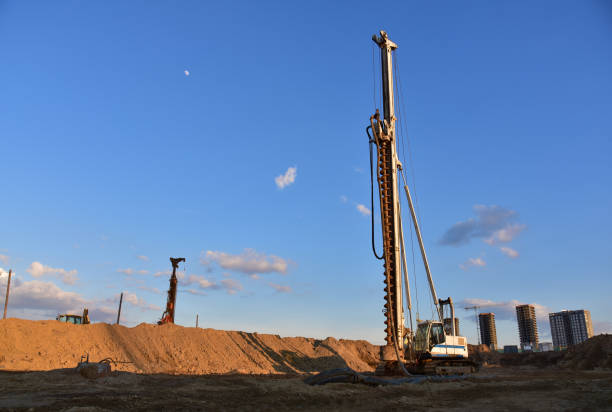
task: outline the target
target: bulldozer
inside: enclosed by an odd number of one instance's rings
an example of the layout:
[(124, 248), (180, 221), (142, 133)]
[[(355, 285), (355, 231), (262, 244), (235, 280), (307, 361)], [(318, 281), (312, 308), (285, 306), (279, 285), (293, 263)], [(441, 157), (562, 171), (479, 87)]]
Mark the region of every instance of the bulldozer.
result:
[(84, 308), (82, 315), (66, 314), (59, 314), (56, 316), (56, 320), (62, 322), (76, 324), (90, 324), (90, 320), (88, 314), (88, 309)]

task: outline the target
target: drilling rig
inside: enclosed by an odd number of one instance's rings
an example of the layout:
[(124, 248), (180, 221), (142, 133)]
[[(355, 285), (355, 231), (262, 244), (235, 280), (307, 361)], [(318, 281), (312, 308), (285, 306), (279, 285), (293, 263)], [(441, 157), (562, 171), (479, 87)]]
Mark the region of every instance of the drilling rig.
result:
[[(377, 108), (374, 115), (370, 117), (370, 124), (366, 129), (370, 145), (371, 185), (372, 204), (374, 197), (373, 145), (376, 151), (376, 178), (379, 196), (383, 249), (383, 256), (378, 256), (374, 247), (374, 236), (372, 232), (372, 245), (375, 256), (384, 262), (385, 301), (383, 310), (385, 317), (386, 345), (381, 347), (381, 357), (382, 363), (379, 372), (395, 372), (399, 369), (406, 373), (463, 373), (473, 371), (475, 366), (468, 358), (466, 337), (456, 336), (454, 306), (450, 297), (445, 300), (439, 299), (436, 292), (420, 229), (403, 167), (397, 155), (397, 144), (393, 73), (393, 53), (399, 46), (390, 40), (386, 32), (380, 30), (380, 36), (373, 34), (372, 39), (380, 49), (382, 82), (382, 97), (383, 115)], [(436, 319), (419, 322), (415, 333), (412, 323), (412, 309), (401, 214), (399, 182), (401, 176), (403, 186), (419, 246), (433, 302), (437, 312)], [(445, 307), (450, 308), (451, 328), (449, 334), (445, 333), (443, 324)], [(405, 326), (402, 290), (402, 282), (405, 290), (407, 307), (410, 316), (409, 327)], [(372, 227), (374, 227), (374, 219), (372, 214)]]
[(167, 297), (167, 302), (166, 309), (163, 314), (161, 319), (158, 321), (158, 325), (162, 325), (168, 323), (174, 323), (175, 312), (175, 308), (177, 289), (177, 282), (176, 271), (180, 262), (186, 262), (185, 258), (174, 258), (170, 257), (170, 261), (172, 265), (173, 270), (170, 279), (170, 284)]

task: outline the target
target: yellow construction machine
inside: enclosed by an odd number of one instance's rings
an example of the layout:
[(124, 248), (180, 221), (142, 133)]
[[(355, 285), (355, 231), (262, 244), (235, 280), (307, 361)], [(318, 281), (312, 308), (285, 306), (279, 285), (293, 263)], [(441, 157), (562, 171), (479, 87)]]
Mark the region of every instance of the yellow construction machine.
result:
[(88, 309), (84, 308), (82, 315), (66, 314), (59, 314), (56, 316), (56, 320), (62, 322), (76, 324), (90, 324), (90, 320), (88, 314)]

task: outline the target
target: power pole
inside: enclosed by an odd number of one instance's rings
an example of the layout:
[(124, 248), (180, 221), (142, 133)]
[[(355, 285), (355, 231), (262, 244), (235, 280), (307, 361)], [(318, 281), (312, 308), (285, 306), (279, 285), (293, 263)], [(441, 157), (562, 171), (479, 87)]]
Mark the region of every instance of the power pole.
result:
[(199, 319), (199, 314), (196, 314), (196, 326), (194, 327), (198, 328), (198, 319), (199, 321), (198, 317)]
[(7, 308), (9, 296), (10, 288), (10, 284), (12, 272), (12, 269), (9, 270), (8, 279), (6, 293), (5, 299), (4, 310), (3, 319), (6, 319), (7, 312)]
[(120, 320), (121, 309), (122, 305), (123, 292), (121, 292), (119, 305), (117, 319), (116, 324), (119, 324)]

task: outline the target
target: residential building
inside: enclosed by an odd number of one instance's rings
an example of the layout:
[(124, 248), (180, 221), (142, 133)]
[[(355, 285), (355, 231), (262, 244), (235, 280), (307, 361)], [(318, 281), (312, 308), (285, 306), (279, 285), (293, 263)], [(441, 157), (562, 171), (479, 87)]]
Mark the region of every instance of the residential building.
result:
[(583, 342), (593, 336), (593, 330), (590, 311), (586, 310), (577, 310), (571, 311), (566, 310), (549, 314), (550, 325), (554, 348), (563, 348)]
[(481, 342), (486, 345), (493, 350), (497, 349), (497, 341), (495, 321), (495, 313), (481, 313), (477, 316), (479, 317), (479, 322), (481, 338)]
[(536, 320), (535, 309), (534, 305), (516, 305), (517, 320), (521, 347), (524, 350), (536, 350), (538, 346), (538, 332)]

